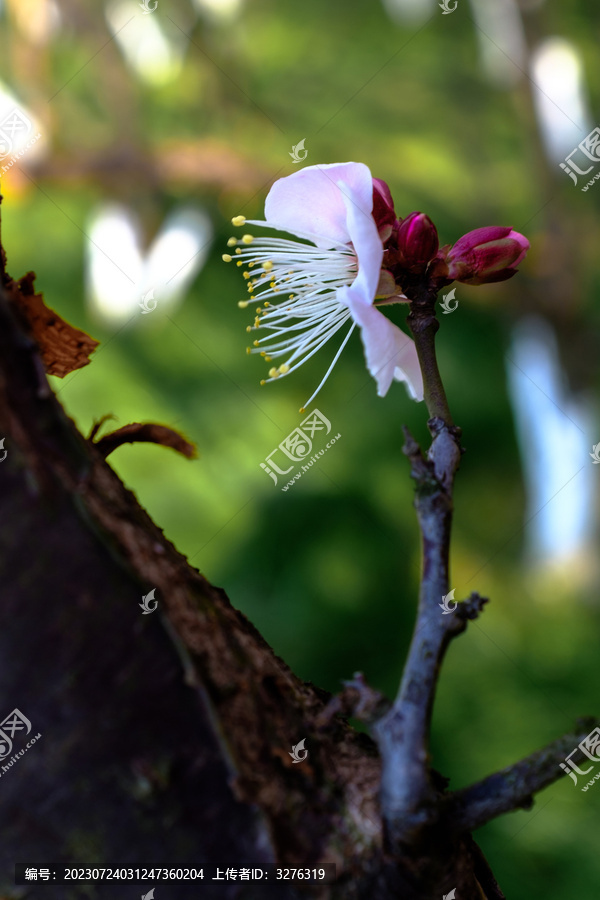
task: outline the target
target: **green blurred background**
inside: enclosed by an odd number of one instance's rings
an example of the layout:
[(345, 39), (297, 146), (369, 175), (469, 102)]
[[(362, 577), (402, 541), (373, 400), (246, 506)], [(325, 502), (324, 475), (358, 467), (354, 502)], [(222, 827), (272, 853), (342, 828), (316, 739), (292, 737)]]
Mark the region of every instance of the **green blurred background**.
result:
[[(445, 17), (436, 4), (412, 20), (372, 0), (277, 0), (224, 4), (165, 0), (146, 18), (135, 1), (116, 11), (80, 0), (4, 2), (0, 22), (0, 75), (5, 87), (40, 120), (41, 149), (2, 178), (2, 237), (13, 278), (33, 269), (49, 306), (102, 342), (90, 366), (52, 384), (83, 434), (104, 414), (116, 415), (118, 425), (147, 420), (175, 426), (198, 444), (199, 459), (192, 462), (154, 445), (124, 446), (109, 461), (174, 544), (253, 621), (273, 647), (300, 676), (334, 692), (356, 669), (390, 697), (396, 690), (411, 631), (419, 574), (420, 552), (407, 462), (401, 453), (403, 423), (426, 442), (426, 412), (396, 383), (382, 400), (365, 369), (359, 337), (355, 335), (315, 403), (342, 438), (289, 492), (276, 488), (258, 465), (301, 420), (298, 411), (321, 378), (336, 348), (332, 344), (291, 377), (260, 388), (266, 365), (245, 353), (249, 315), (236, 307), (245, 292), (239, 270), (222, 262), (233, 214), (262, 219), (263, 200), (272, 180), (297, 170), (288, 153), (305, 138), (308, 164), (361, 160), (391, 186), (399, 216), (421, 209), (435, 220), (443, 245), (484, 224), (508, 224), (528, 235), (533, 248), (518, 277), (503, 285), (458, 289), (459, 310), (442, 318), (438, 353), (453, 413), (467, 449), (457, 483), (451, 583), (459, 599), (473, 589), (492, 599), (484, 614), (450, 649), (435, 704), (433, 762), (458, 788), (529, 753), (570, 729), (578, 715), (599, 715), (597, 659), (600, 629), (594, 552), (557, 567), (534, 563), (526, 556), (525, 487), (506, 381), (505, 356), (513, 324), (525, 311), (542, 313), (558, 332), (566, 375), (577, 389), (595, 398), (597, 377), (599, 190), (582, 195), (556, 166), (547, 162), (533, 112), (531, 82), (521, 65), (502, 84), (485, 73), (479, 50), (487, 39), (466, 0)], [(184, 203), (206, 211), (215, 230), (207, 260), (180, 305), (110, 323), (85, 298), (90, 218), (101, 203), (117, 201), (138, 215), (147, 248), (167, 215)], [(583, 794), (566, 778), (540, 794), (532, 811), (505, 816), (477, 833), (503, 891), (513, 900), (596, 900), (600, 883), (600, 787)], [(599, 17), (593, 0), (567, 4), (522, 3), (524, 32), (530, 48), (549, 35), (566, 37), (580, 53), (592, 110), (600, 110)], [(133, 41), (151, 19), (173, 54), (170, 63), (160, 42), (135, 66), (113, 36), (118, 13)]]

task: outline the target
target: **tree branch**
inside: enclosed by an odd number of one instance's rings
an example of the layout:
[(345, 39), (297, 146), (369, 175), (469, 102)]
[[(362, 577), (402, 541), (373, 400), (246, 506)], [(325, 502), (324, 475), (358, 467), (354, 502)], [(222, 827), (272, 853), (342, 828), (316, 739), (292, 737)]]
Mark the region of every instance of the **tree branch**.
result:
[(440, 666), (450, 640), (464, 630), (467, 618), (483, 605), (472, 602), (466, 615), (443, 615), (439, 605), (448, 591), (448, 564), (452, 511), (452, 484), (460, 459), (460, 430), (453, 425), (435, 354), (435, 336), (438, 326), (434, 310), (435, 294), (428, 294), (413, 303), (408, 320), (414, 336), (423, 374), (425, 398), (431, 417), (428, 425), (433, 438), (427, 460), (406, 428), (404, 450), (411, 463), (411, 474), (416, 483), (415, 504), (423, 543), (423, 569), (417, 618), (408, 658), (398, 694), (391, 710), (376, 723), (373, 730), (382, 758), (381, 806), (388, 838), (393, 845), (415, 839), (415, 834), (436, 821), (438, 793), (433, 783), (428, 761), (429, 736), (432, 708)]
[[(460, 429), (454, 427), (436, 361), (434, 340), (438, 325), (435, 318), (433, 294), (415, 294), (408, 319), (414, 336), (424, 379), (424, 395), (431, 417), (428, 424), (433, 440), (427, 458), (406, 428), (404, 452), (411, 462), (411, 474), (416, 483), (415, 505), (423, 544), (423, 568), (416, 624), (400, 688), (393, 706), (372, 727), (382, 757), (381, 806), (388, 844), (393, 848), (427, 842), (442, 828), (456, 839), (505, 812), (533, 805), (533, 794), (568, 772), (575, 782), (589, 772), (572, 763), (573, 773), (563, 761), (587, 758), (580, 746), (586, 747), (588, 760), (600, 761), (596, 754), (600, 736), (578, 732), (562, 737), (546, 748), (464, 790), (445, 796), (440, 788), (440, 778), (429, 766), (430, 723), (437, 681), (445, 652), (452, 638), (464, 631), (467, 619), (476, 617), (487, 600), (475, 594), (452, 609), (439, 611), (449, 586), (448, 574), (453, 482), (460, 460)], [(597, 723), (592, 719), (577, 724), (589, 732)]]
[(600, 725), (600, 721), (595, 719), (582, 719), (577, 722), (577, 730), (560, 738), (515, 764), (495, 773), (468, 787), (449, 796), (446, 804), (449, 827), (458, 831), (470, 831), (483, 825), (502, 814), (520, 809), (529, 809), (533, 804), (533, 795), (562, 777), (565, 773), (560, 767), (569, 754), (578, 763), (590, 759), (578, 747), (592, 729)]
[(447, 425), (452, 425), (452, 419), (447, 399), (439, 371), (435, 350), (435, 336), (439, 328), (439, 324), (432, 307), (428, 304), (422, 308), (413, 306), (407, 320), (414, 337), (424, 382), (424, 398), (430, 417), (440, 417)]

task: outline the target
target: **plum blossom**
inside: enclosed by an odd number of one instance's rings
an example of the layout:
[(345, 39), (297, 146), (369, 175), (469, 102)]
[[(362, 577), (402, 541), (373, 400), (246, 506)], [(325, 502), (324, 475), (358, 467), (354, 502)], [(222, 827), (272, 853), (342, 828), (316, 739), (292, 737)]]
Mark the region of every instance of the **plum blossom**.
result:
[[(433, 309), (437, 292), (454, 280), (469, 284), (484, 284), (512, 278), (530, 247), (526, 238), (509, 227), (489, 226), (469, 232), (452, 245), (440, 248), (436, 226), (426, 214), (416, 211), (397, 219), (389, 186), (360, 162), (309, 166), (275, 182), (265, 198), (265, 221), (248, 220), (249, 224), (285, 232), (297, 238), (244, 236), (227, 241), (234, 254), (224, 253), (223, 260), (247, 267), (243, 273), (250, 297), (237, 303), (242, 309), (259, 302), (254, 321), (246, 331), (261, 332), (247, 352), (261, 354), (267, 361), (280, 360), (261, 384), (291, 373), (324, 347), (328, 341), (349, 325), (325, 375), (305, 406), (312, 402), (324, 384), (357, 325), (360, 332), (368, 371), (376, 379), (378, 396), (386, 396), (393, 380), (404, 382), (412, 399), (423, 400), (423, 378), (414, 341), (381, 312), (381, 307), (393, 303), (411, 303), (411, 312)], [(247, 224), (244, 216), (236, 216), (232, 221), (237, 227)]]
[[(322, 381), (304, 406), (313, 400), (328, 377), (357, 324), (360, 330), (368, 370), (376, 381), (379, 396), (385, 396), (393, 380), (404, 381), (411, 397), (418, 401), (423, 399), (423, 381), (414, 342), (375, 306), (376, 296), (388, 302), (406, 302), (407, 298), (396, 287), (392, 276), (382, 269), (385, 242), (392, 233), (396, 219), (388, 186), (379, 179), (373, 179), (367, 165), (352, 162), (307, 167), (275, 182), (265, 200), (265, 220), (248, 223), (294, 234), (299, 240), (246, 234), (239, 240), (231, 238), (228, 246), (237, 246), (234, 255), (225, 254), (223, 258), (248, 267), (244, 273), (251, 298), (237, 304), (244, 309), (251, 303), (260, 302), (253, 325), (246, 330), (267, 332), (264, 337), (257, 338), (249, 352), (262, 354), (267, 361), (282, 360), (270, 369), (268, 381), (293, 372), (346, 326), (350, 325)], [(232, 219), (234, 225), (244, 226), (246, 219), (241, 216)]]

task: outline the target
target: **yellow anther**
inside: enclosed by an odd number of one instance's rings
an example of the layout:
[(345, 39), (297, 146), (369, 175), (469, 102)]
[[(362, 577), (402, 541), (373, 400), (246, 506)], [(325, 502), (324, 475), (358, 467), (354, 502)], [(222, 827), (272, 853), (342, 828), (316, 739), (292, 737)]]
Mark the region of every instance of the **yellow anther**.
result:
[(265, 361), (272, 361), (272, 358), (269, 356), (265, 354)]
[(248, 265), (250, 269), (252, 267), (256, 264), (253, 262), (249, 262)]
[(265, 307), (269, 307), (270, 305), (269, 301), (265, 301), (264, 305)]
[(253, 343), (254, 346), (257, 347), (259, 346), (260, 342), (259, 340), (255, 340)]
[(294, 295), (292, 294), (289, 295), (289, 300), (293, 300), (294, 299)]
[(243, 265), (243, 261), (242, 260), (238, 260), (236, 264), (239, 268), (240, 267)]
[(242, 242), (247, 245), (252, 243), (254, 239), (254, 236), (250, 234), (244, 234), (242, 238)]
[(268, 272), (268, 271), (272, 270), (273, 266), (273, 262), (269, 260), (266, 260), (263, 264), (263, 269)]
[(259, 356), (266, 357), (266, 353), (265, 351), (261, 351)]
[(256, 328), (260, 327), (260, 321), (259, 317), (256, 317), (254, 321), (254, 327)]
[(222, 260), (228, 263), (232, 261), (232, 256), (228, 254), (222, 254)]
[(275, 289), (275, 281), (271, 281), (269, 285), (269, 286), (272, 290)]
[(290, 371), (290, 366), (286, 364), (282, 364), (281, 366), (280, 364), (279, 371), (281, 375), (286, 374)]
[(268, 372), (270, 378), (274, 378), (278, 377), (279, 373), (277, 368), (273, 367)]
[(264, 379), (260, 381), (260, 385), (263, 386), (267, 383), (266, 382)]
[(245, 279), (249, 279), (250, 277), (250, 273), (248, 272), (243, 272), (242, 274)]
[(254, 284), (251, 280), (247, 285), (247, 289), (250, 294), (254, 289)]
[(262, 310), (261, 307), (257, 307), (256, 309), (256, 313), (259, 314), (263, 311)]
[(232, 224), (237, 227), (244, 225), (246, 221), (245, 217), (241, 215), (239, 215), (232, 218)]
[(299, 409), (299, 413), (305, 413), (306, 411), (304, 407), (302, 407)]
[(236, 248), (235, 253), (239, 255), (242, 251), (240, 247)]
[(252, 331), (252, 327), (251, 326), (247, 326), (246, 329), (247, 332), (251, 332)]
[(245, 300), (241, 301), (239, 301), (238, 304), (237, 304), (240, 309), (244, 309), (248, 307), (249, 303), (249, 301)]
[(230, 237), (227, 242), (227, 246), (232, 247), (236, 245), (237, 243), (237, 238), (235, 237)]

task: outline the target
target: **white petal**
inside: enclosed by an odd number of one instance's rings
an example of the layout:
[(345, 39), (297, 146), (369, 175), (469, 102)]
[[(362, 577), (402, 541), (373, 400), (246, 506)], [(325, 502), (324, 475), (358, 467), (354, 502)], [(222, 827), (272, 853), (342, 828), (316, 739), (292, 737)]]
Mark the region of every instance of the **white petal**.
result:
[(373, 190), (372, 177), (369, 169), (365, 164), (349, 162), (338, 164), (311, 166), (304, 168), (276, 181), (269, 192), (265, 202), (265, 216), (267, 224), (271, 227), (294, 234), (311, 235), (311, 239), (320, 249), (347, 243), (351, 240), (347, 224), (347, 209), (345, 199), (338, 183), (341, 179), (352, 192), (356, 204), (368, 215), (372, 212), (373, 200)]
[(340, 180), (338, 185), (346, 207), (348, 233), (358, 260), (358, 274), (351, 286), (352, 294), (371, 304), (373, 303), (379, 281), (383, 254), (383, 245), (371, 212), (372, 204), (367, 210), (362, 204), (362, 198), (351, 185)]
[(415, 345), (411, 338), (382, 314), (376, 307), (359, 299), (353, 294), (352, 289), (343, 288), (338, 291), (338, 295), (345, 294), (344, 301), (347, 305), (354, 319), (360, 326), (366, 361), (368, 370), (377, 382), (379, 396), (385, 396), (393, 380), (404, 381), (411, 397), (418, 401), (423, 400), (423, 381)]

